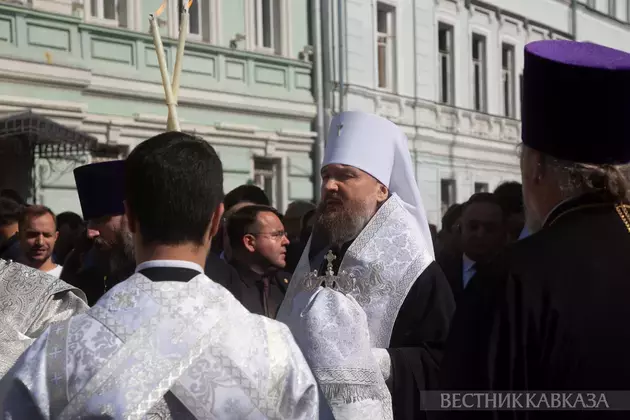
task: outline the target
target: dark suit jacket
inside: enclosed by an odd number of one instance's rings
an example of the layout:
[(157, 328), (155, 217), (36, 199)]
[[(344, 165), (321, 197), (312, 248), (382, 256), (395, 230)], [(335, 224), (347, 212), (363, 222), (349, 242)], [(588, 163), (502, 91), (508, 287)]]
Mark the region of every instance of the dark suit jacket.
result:
[(461, 252), (459, 253), (449, 253), (446, 251), (437, 256), (437, 260), (451, 288), (456, 303), (463, 291), (463, 260)]
[(239, 276), (235, 269), (214, 253), (210, 252), (206, 260), (205, 275), (214, 281), (227, 289), (240, 301), (239, 297), (234, 292), (235, 287), (240, 281)]

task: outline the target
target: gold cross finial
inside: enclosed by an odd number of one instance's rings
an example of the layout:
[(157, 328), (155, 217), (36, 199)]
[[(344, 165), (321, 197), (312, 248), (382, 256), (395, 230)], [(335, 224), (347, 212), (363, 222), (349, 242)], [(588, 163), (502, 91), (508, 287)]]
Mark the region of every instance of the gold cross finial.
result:
[(340, 136), (341, 132), (343, 128), (343, 124), (338, 124), (338, 131), (337, 136)]
[(336, 260), (337, 257), (333, 254), (332, 250), (329, 250), (325, 257), (325, 258), (327, 262), (327, 273), (333, 274), (334, 273), (333, 266), (333, 261)]

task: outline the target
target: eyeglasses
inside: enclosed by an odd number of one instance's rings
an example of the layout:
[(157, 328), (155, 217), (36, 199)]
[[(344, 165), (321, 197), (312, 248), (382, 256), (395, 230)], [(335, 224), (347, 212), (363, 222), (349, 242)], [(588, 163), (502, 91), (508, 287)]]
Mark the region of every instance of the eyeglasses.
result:
[(280, 239), (289, 235), (286, 231), (278, 231), (274, 232), (253, 232), (247, 233), (254, 236), (268, 236), (273, 238), (274, 239)]

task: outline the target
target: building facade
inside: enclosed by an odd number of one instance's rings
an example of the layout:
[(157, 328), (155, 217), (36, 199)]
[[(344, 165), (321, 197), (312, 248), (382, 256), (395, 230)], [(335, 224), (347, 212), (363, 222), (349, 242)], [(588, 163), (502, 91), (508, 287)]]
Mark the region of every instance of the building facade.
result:
[[(136, 144), (165, 130), (167, 112), (156, 54), (149, 28), (149, 16), (161, 7), (161, 0), (13, 0), (0, 3), (0, 119), (28, 111), (27, 117), (0, 124), (0, 143), (11, 146), (0, 147), (0, 188), (14, 188), (29, 196), (29, 201), (48, 205), (56, 212), (69, 210), (81, 213), (72, 173), (73, 168), (92, 160), (125, 156)], [(245, 183), (256, 183), (264, 188), (278, 208), (284, 209), (291, 200), (313, 198), (311, 151), (315, 136), (311, 126), (316, 112), (311, 87), (311, 65), (308, 51), (309, 39), (307, 0), (193, 0), (190, 11), (190, 24), (180, 88), (178, 110), (182, 130), (202, 136), (216, 148), (224, 164), (226, 191)], [(171, 74), (176, 50), (181, 0), (166, 0), (165, 12), (157, 18)], [(65, 154), (66, 145), (60, 145), (61, 128), (80, 131), (95, 139), (96, 146), (84, 153)], [(43, 146), (33, 134), (44, 121), (55, 121), (52, 138)], [(56, 147), (56, 153), (42, 153), (51, 144)], [(10, 144), (9, 137), (19, 140)], [(16, 127), (22, 127), (18, 137)]]
[(546, 39), (574, 39), (594, 42), (622, 50), (630, 50), (630, 8), (628, 0), (415, 0), (344, 0), (340, 7), (336, 0), (321, 0), (330, 18), (323, 18), (324, 52), (329, 64), (325, 71), (335, 94), (326, 98), (328, 114), (340, 108), (378, 113), (399, 124), (408, 135), (411, 154), (416, 166), (416, 175), (430, 222), (439, 226), (442, 214), (451, 204), (464, 202), (472, 193), (492, 190), (503, 181), (520, 179), (517, 147), (520, 141), (520, 101), (524, 46), (531, 41)]

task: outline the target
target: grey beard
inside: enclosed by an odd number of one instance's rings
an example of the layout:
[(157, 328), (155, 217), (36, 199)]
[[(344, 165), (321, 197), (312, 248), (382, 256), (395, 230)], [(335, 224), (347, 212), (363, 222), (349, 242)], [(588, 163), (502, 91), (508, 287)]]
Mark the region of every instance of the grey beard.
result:
[(371, 216), (353, 214), (343, 211), (328, 213), (320, 213), (317, 217), (314, 229), (314, 236), (323, 236), (328, 243), (332, 245), (340, 246), (356, 238), (367, 224), (371, 218)]

